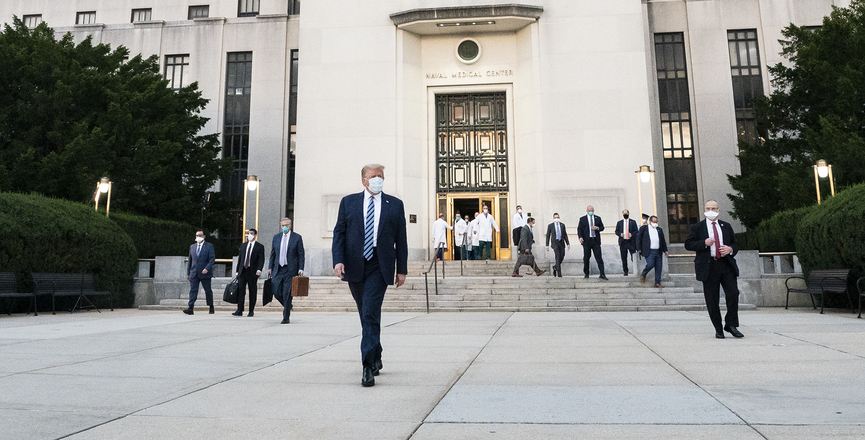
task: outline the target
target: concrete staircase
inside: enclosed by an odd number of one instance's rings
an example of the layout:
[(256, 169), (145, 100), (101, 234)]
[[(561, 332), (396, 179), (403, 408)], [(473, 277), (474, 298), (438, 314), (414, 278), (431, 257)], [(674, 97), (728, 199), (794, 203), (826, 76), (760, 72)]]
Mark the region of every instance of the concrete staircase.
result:
[[(405, 285), (398, 289), (389, 287), (383, 305), (383, 312), (417, 312), (426, 310), (426, 293), (429, 288), (429, 306), (431, 311), (647, 311), (670, 310), (705, 310), (703, 294), (695, 290), (693, 276), (672, 276), (664, 288), (657, 289), (648, 284), (641, 284), (638, 277), (611, 276), (608, 282), (594, 276), (588, 279), (581, 277), (555, 278), (545, 274), (541, 277), (529, 276), (514, 278), (507, 276), (448, 276), (443, 280), (439, 274), (437, 296), (432, 275), (427, 286), (423, 277), (410, 276)], [(357, 310), (347, 285), (333, 277), (310, 277), (310, 296), (294, 298), (294, 311), (340, 312)], [(212, 281), (217, 310), (222, 311), (234, 310), (236, 306), (218, 301), (229, 278), (218, 278)], [(506, 267), (505, 273), (512, 272), (512, 262), (476, 262), (471, 273), (482, 272), (481, 265), (498, 274)], [(163, 300), (157, 305), (140, 307), (147, 310), (178, 309), (186, 308), (186, 299)], [(260, 298), (256, 311), (278, 311), (282, 308), (276, 301), (262, 308)], [(203, 297), (200, 293), (198, 308), (205, 309)], [(741, 309), (754, 309), (753, 305), (741, 305)], [(447, 262), (453, 266), (458, 275), (458, 263)], [(416, 265), (410, 268), (410, 275), (421, 266)], [(529, 268), (523, 267), (523, 274)]]

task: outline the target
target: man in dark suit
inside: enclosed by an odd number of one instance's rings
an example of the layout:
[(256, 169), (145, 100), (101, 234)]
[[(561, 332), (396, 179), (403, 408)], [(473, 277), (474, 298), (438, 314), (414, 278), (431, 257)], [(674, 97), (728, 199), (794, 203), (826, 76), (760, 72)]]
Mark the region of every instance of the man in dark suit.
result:
[(641, 273), (640, 279), (642, 283), (646, 283), (646, 277), (649, 271), (655, 269), (655, 288), (662, 288), (661, 281), (663, 262), (662, 254), (668, 257), (668, 249), (662, 228), (658, 226), (658, 216), (651, 216), (649, 220), (649, 224), (641, 226), (637, 235), (637, 250), (647, 261), (646, 266)]
[(242, 316), (244, 309), (244, 301), (248, 285), (250, 295), (249, 298), (249, 317), (254, 316), (254, 309), (257, 298), (257, 283), (264, 265), (265, 257), (264, 247), (261, 243), (257, 242), (257, 230), (253, 228), (248, 230), (247, 238), (247, 242), (242, 244), (239, 248), (237, 267), (238, 298), (237, 311), (231, 315), (238, 316)]
[[(723, 339), (725, 330), (737, 338), (745, 337), (737, 328), (739, 324), (738, 313), (738, 301), (739, 293), (737, 282), (739, 271), (735, 256), (738, 252), (737, 241), (731, 225), (717, 219), (719, 212), (718, 203), (714, 200), (708, 200), (705, 205), (704, 213), (706, 220), (692, 225), (689, 235), (685, 242), (685, 248), (696, 252), (695, 261), (696, 280), (703, 282), (704, 295), (709, 315), (716, 332), (716, 338)], [(724, 290), (727, 309), (723, 328), (719, 303), (721, 286)]]
[(289, 324), (292, 305), (291, 287), (293, 277), (302, 275), (305, 263), (305, 254), (302, 237), (291, 229), (292, 221), (286, 217), (280, 221), (281, 231), (273, 236), (269, 262), (268, 276), (273, 275), (272, 282), (274, 297), (284, 306), (282, 324)]
[(214, 314), (213, 295), (211, 285), (213, 266), (215, 262), (215, 253), (214, 246), (204, 240), (204, 235), (203, 231), (196, 231), (196, 243), (191, 245), (188, 259), (187, 272), (187, 278), (190, 283), (190, 291), (189, 295), (188, 308), (183, 310), (186, 315), (192, 315), (195, 301), (197, 300), (199, 284), (204, 288), (206, 299), (210, 314)]
[(601, 238), (600, 233), (605, 229), (602, 221), (600, 217), (594, 214), (594, 207), (590, 205), (586, 209), (587, 215), (580, 218), (578, 226), (578, 236), (584, 250), (584, 256), (583, 258), (585, 278), (589, 278), (589, 261), (593, 252), (600, 272), (600, 278), (606, 280), (603, 260), (601, 252)]
[(534, 243), (532, 228), (535, 222), (534, 218), (528, 217), (525, 225), (520, 228), (520, 234), (519, 241), (517, 244), (519, 254), (514, 268), (513, 277), (523, 277), (519, 273), (519, 268), (523, 265), (531, 265), (537, 276), (544, 274), (547, 271), (539, 269), (532, 254), (532, 247)]
[(555, 263), (553, 267), (553, 277), (562, 277), (561, 268), (561, 264), (564, 258), (566, 246), (568, 251), (570, 247), (565, 224), (560, 222), (560, 218), (558, 213), (553, 213), (554, 222), (548, 225), (545, 242), (548, 251), (550, 250), (552, 237), (552, 249), (555, 255)]
[(366, 387), (375, 386), (374, 378), (382, 368), (380, 335), (381, 325), (381, 309), (387, 286), (395, 283), (398, 289), (405, 281), (407, 270), (407, 253), (406, 223), (403, 202), (398, 198), (382, 193), (384, 178), (384, 165), (370, 164), (363, 167), (361, 173), (364, 192), (346, 195), (340, 202), (337, 221), (333, 231), (332, 255), (335, 275), (348, 283), (357, 306), (362, 327), (361, 354), (363, 369), (361, 384)]
[(637, 224), (633, 219), (629, 219), (629, 212), (627, 209), (622, 212), (623, 216), (623, 220), (619, 220), (616, 225), (615, 233), (618, 237), (618, 242), (620, 250), (624, 276), (628, 276), (629, 272), (628, 261), (636, 250), (636, 237), (638, 230)]

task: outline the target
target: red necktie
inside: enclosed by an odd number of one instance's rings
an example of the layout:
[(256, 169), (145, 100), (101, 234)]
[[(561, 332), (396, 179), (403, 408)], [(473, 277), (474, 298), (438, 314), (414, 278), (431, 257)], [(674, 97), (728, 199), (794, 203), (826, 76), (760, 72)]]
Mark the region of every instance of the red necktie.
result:
[(714, 237), (715, 245), (716, 249), (715, 254), (715, 258), (717, 259), (721, 258), (720, 245), (718, 231), (716, 226), (716, 222), (712, 222)]

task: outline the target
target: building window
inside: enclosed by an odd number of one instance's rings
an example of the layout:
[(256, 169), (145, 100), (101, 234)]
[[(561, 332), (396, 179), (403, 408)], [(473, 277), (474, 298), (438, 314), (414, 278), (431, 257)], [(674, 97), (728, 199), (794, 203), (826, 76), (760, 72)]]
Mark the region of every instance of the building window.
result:
[(33, 29), (39, 25), (42, 21), (42, 14), (35, 14), (33, 15), (24, 15), (22, 20), (25, 26), (30, 29)]
[(166, 55), (165, 60), (164, 75), (164, 79), (169, 82), (168, 87), (174, 90), (177, 90), (189, 84), (188, 78), (189, 54), (184, 54), (182, 55)]
[(87, 11), (85, 12), (77, 12), (76, 19), (76, 25), (83, 25), (92, 24), (96, 23), (96, 11)]
[(238, 9), (238, 17), (244, 17), (257, 16), (259, 13), (259, 8), (260, 0), (239, 0)]
[(233, 157), (234, 173), (229, 179), (222, 181), (222, 191), (232, 196), (242, 196), (243, 192), (242, 184), (247, 175), (247, 168), (249, 141), (252, 53), (248, 52), (228, 53), (227, 69), (224, 132), (223, 146), (224, 150), (224, 157)]
[(752, 100), (763, 95), (763, 86), (759, 52), (756, 29), (728, 31), (728, 42), (732, 79), (738, 140), (752, 145), (757, 142), (758, 137)]
[(209, 17), (209, 5), (198, 5), (196, 6), (189, 6), (188, 11), (188, 19), (203, 18)]
[(151, 14), (152, 8), (146, 8), (144, 9), (132, 9), (131, 16), (131, 22), (145, 22), (151, 20)]
[(291, 50), (290, 78), (288, 123), (290, 132), (289, 134), (287, 182), (286, 201), (286, 217), (293, 218), (295, 194), (296, 156), (297, 114), (298, 73), (299, 57), (299, 50)]
[(299, 15), (300, 13), (300, 0), (289, 0), (288, 8), (288, 14), (291, 15)]
[(682, 33), (655, 34), (655, 51), (658, 82), (660, 117), (662, 135), (669, 236), (670, 242), (681, 243), (686, 239), (691, 225), (699, 220), (694, 151), (692, 136), (689, 88), (684, 44)]

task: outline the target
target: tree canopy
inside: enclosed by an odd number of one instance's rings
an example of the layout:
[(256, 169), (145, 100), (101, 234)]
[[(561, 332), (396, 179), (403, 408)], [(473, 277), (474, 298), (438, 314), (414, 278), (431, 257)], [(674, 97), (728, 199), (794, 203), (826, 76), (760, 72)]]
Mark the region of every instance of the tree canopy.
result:
[(177, 90), (171, 90), (159, 72), (159, 61), (156, 55), (146, 58), (139, 55), (128, 59), (129, 51), (122, 45), (113, 50), (106, 44), (94, 45), (89, 37), (76, 45), (69, 33), (57, 40), (53, 30), (44, 22), (34, 29), (29, 29), (17, 18), (0, 33), (0, 134), (0, 191), (35, 192), (80, 202), (93, 199), (97, 180), (108, 176), (113, 183), (111, 208), (154, 217), (198, 224), (202, 197), (217, 179), (228, 176), (231, 171), (231, 159), (220, 159), (218, 134), (199, 134), (207, 120), (198, 113), (208, 104), (195, 83)]
[[(853, 0), (849, 8), (833, 7), (832, 13), (825, 18), (821, 27), (789, 26), (783, 30), (782, 55), (788, 62), (769, 67), (774, 91), (770, 96), (755, 100), (754, 104), (761, 141), (754, 145), (740, 144), (741, 175), (729, 177), (732, 187), (740, 193), (728, 195), (734, 204), (734, 216), (751, 229), (777, 211), (797, 208), (817, 203), (813, 165), (822, 158), (832, 165), (837, 190), (865, 181), (865, 54), (865, 0)], [(829, 191), (829, 182), (824, 179), (819, 185), (824, 197)]]

